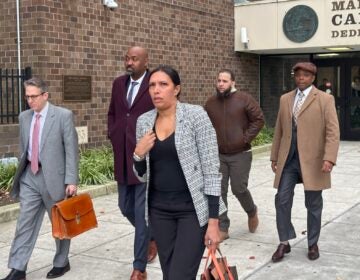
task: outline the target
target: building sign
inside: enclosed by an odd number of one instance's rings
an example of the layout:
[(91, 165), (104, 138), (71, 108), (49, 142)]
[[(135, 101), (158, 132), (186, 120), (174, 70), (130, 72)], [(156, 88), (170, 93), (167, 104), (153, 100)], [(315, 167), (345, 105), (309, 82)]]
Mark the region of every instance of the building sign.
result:
[(91, 91), (92, 85), (91, 76), (76, 76), (64, 75), (63, 78), (63, 100), (66, 101), (78, 101), (80, 102), (91, 101)]
[(333, 30), (331, 30), (331, 38), (335, 38), (360, 37), (360, 0), (350, 0), (346, 1), (342, 0), (343, 1), (331, 1), (331, 11), (332, 15), (331, 20)]
[(301, 43), (309, 40), (316, 33), (318, 26), (318, 18), (314, 10), (308, 6), (304, 5), (297, 5), (289, 10), (286, 14), (283, 20), (283, 29), (284, 33), (288, 39), (292, 41), (297, 43)]

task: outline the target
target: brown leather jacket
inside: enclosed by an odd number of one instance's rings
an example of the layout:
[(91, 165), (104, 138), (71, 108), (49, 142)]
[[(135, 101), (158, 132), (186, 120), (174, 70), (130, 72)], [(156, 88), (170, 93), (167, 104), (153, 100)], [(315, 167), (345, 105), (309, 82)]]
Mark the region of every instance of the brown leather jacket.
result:
[(251, 142), (256, 136), (264, 125), (264, 117), (261, 109), (257, 101), (249, 94), (241, 92), (234, 92), (229, 96), (224, 98), (215, 96), (210, 97), (205, 104), (205, 109), (209, 116), (216, 131), (219, 148), (219, 152), (222, 154), (229, 154), (241, 152), (249, 150), (251, 147)]

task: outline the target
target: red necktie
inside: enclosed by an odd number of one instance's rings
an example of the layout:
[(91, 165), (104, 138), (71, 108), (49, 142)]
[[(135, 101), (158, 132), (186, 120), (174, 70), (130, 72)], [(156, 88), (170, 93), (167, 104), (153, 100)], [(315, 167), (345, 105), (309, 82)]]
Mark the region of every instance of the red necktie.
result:
[(40, 114), (36, 114), (32, 137), (32, 143), (31, 162), (31, 169), (34, 175), (35, 174), (36, 174), (39, 168), (39, 141), (40, 123), (40, 119), (41, 115)]

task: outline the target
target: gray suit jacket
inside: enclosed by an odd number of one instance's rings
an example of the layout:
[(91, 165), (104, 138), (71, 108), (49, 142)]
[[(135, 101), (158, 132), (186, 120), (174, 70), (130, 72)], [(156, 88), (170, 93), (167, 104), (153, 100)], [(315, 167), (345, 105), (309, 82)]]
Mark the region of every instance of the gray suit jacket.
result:
[[(196, 105), (192, 105), (178, 102), (176, 109), (176, 117), (175, 144), (180, 163), (193, 201), (200, 226), (205, 225), (208, 221), (209, 216), (207, 195), (221, 196), (221, 175), (219, 172), (219, 159), (218, 148), (215, 131), (208, 116), (203, 107)], [(140, 116), (137, 122), (136, 133), (137, 141), (147, 132), (153, 129), (158, 110), (154, 109)], [(147, 183), (147, 190), (146, 197), (148, 197), (149, 181), (150, 174), (149, 155), (146, 156), (147, 165), (147, 171), (142, 178), (138, 176), (139, 180)], [(220, 196), (220, 209), (219, 214), (223, 213), (226, 208)], [(148, 213), (147, 198), (146, 200), (146, 219)]]
[[(66, 184), (78, 184), (78, 166), (79, 162), (78, 145), (78, 139), (73, 120), (73, 115), (71, 111), (64, 108), (55, 106), (49, 103), (48, 111), (42, 132), (39, 155), (47, 189), (51, 197), (54, 201), (58, 201), (64, 199), (65, 193)], [(23, 112), (19, 115), (20, 137), (20, 149), (21, 155), (18, 168), (14, 178), (14, 182), (11, 191), (11, 196), (15, 198), (18, 197), (20, 189), (20, 179), (27, 165), (27, 155), (31, 122), (34, 111), (30, 109)]]

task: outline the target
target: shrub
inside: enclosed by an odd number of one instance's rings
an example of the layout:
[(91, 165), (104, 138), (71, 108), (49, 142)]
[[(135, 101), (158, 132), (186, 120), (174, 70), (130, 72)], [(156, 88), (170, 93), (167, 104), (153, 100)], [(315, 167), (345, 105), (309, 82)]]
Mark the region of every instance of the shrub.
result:
[(103, 147), (99, 149), (92, 149), (84, 150), (80, 151), (79, 175), (80, 185), (94, 185), (103, 184), (114, 180), (113, 155), (111, 148), (107, 147)]
[[(79, 171), (79, 175), (80, 185), (94, 185), (103, 184), (114, 180), (113, 155), (111, 148), (107, 147), (101, 147), (103, 148), (95, 149), (81, 150), (80, 153)], [(0, 191), (5, 192), (9, 190), (12, 185), (17, 166), (16, 164), (0, 164)]]
[[(114, 170), (113, 166), (114, 162), (112, 149), (109, 147), (101, 147), (103, 148), (94, 149), (80, 150), (79, 175), (80, 185), (94, 185), (103, 184), (114, 180)], [(0, 164), (0, 191), (8, 191), (11, 186), (12, 185), (17, 166), (16, 164)], [(273, 129), (271, 128), (264, 127), (252, 142), (252, 146), (257, 146), (267, 144), (272, 142), (273, 134)]]
[(257, 136), (252, 142), (252, 146), (258, 146), (271, 143), (273, 138), (274, 130), (273, 128), (269, 128), (265, 126), (264, 126)]
[(13, 182), (13, 181), (17, 166), (17, 164), (0, 164), (0, 190), (4, 191), (8, 191), (10, 188)]

